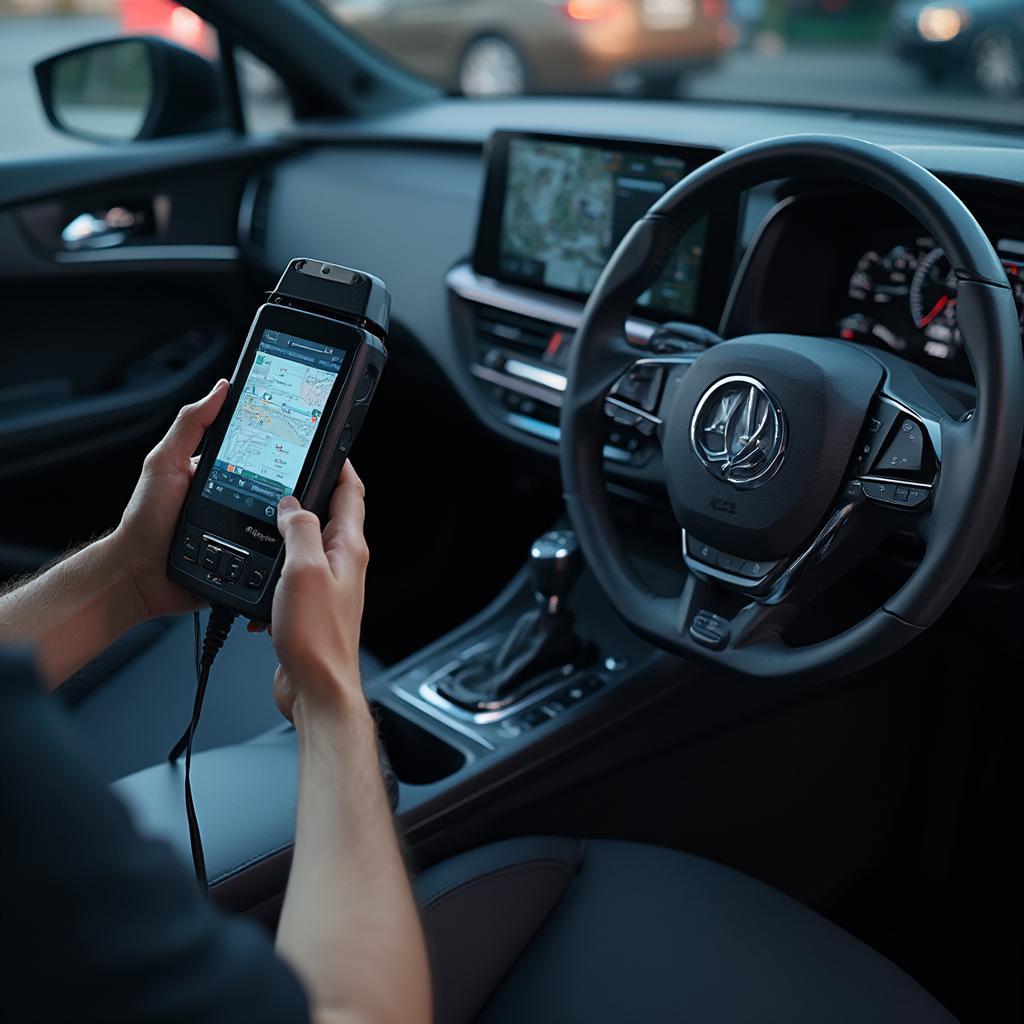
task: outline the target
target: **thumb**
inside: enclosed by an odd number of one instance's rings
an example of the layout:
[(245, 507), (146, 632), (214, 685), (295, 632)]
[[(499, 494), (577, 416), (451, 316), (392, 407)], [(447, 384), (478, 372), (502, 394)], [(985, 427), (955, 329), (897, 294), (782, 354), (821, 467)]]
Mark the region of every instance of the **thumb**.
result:
[(323, 544), (319, 519), (314, 513), (303, 509), (297, 499), (290, 495), (282, 498), (279, 504), (277, 521), (278, 529), (284, 539), (286, 552), (285, 567), (326, 561)]
[(176, 466), (184, 465), (196, 450), (203, 436), (204, 431), (214, 422), (223, 405), (228, 392), (228, 382), (221, 378), (208, 395), (199, 401), (182, 408), (168, 432), (155, 448), (153, 454), (162, 460), (166, 460)]

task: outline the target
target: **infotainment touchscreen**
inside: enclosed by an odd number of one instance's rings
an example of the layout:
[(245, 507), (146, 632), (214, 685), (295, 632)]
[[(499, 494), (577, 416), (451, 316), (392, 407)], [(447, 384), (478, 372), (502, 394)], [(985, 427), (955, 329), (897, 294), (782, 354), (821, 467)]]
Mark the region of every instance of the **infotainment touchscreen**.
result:
[[(712, 153), (637, 143), (617, 143), (498, 132), (492, 141), (488, 182), (475, 262), (477, 271), (498, 279), (584, 299), (593, 288), (607, 260), (629, 227), (663, 194)], [(697, 311), (707, 261), (709, 218), (698, 221), (684, 237), (661, 277), (637, 302), (640, 308), (669, 317), (692, 319)]]

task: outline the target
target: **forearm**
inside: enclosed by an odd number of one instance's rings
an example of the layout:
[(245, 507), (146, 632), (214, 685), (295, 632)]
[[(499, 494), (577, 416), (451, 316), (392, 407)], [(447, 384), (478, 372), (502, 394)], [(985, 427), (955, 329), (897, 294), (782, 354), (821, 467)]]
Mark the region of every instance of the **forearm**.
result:
[(368, 710), (363, 706), (335, 716), (303, 715), (297, 706), (295, 719), (301, 749), (297, 832), (291, 872), (277, 935), (277, 948), (305, 981), (319, 1020), (406, 1024), (431, 1020), (429, 973), (421, 925), (398, 844), (379, 768), (374, 731)]
[(79, 550), (29, 581), (0, 595), (0, 644), (27, 645), (35, 649), (38, 669), (49, 687), (53, 688), (102, 651), (121, 635), (145, 617), (134, 583), (117, 556), (113, 537), (107, 536)]

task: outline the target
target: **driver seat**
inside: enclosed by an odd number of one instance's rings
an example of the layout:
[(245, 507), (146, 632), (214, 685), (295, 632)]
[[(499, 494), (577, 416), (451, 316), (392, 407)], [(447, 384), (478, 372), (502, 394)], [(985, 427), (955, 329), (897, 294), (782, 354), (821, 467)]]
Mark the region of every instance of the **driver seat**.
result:
[(864, 944), (780, 892), (728, 868), (673, 850), (627, 842), (549, 837), (505, 840), (457, 856), (426, 871), (415, 881), (432, 961), (436, 1024), (574, 1024), (662, 1024), (822, 1024), (951, 1024), (955, 1019), (907, 975)]

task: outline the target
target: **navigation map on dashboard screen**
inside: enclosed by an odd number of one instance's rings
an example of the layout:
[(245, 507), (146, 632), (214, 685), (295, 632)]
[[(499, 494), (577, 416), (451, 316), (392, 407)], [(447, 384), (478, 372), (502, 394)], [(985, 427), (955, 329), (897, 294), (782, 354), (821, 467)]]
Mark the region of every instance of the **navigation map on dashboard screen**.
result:
[[(643, 216), (653, 202), (685, 175), (686, 161), (673, 155), (563, 142), (523, 138), (510, 141), (499, 251), (502, 276), (551, 289), (585, 295), (591, 291), (611, 253), (631, 225)], [(708, 220), (702, 219), (686, 234), (659, 280), (639, 299), (637, 304), (684, 316), (694, 313)]]

